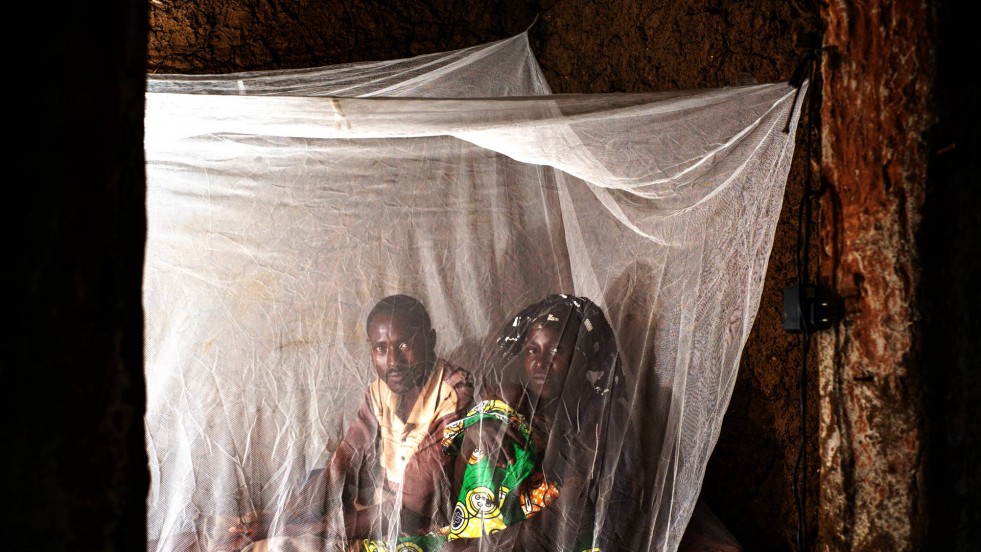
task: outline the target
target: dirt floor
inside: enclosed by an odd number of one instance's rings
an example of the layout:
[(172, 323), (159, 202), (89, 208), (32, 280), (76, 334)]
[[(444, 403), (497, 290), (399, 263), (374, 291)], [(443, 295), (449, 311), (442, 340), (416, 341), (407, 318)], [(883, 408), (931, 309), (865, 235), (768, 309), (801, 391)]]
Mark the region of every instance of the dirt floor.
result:
[[(215, 73), (328, 65), (346, 62), (398, 58), (465, 47), (515, 35), (530, 27), (531, 43), (554, 93), (634, 92), (709, 88), (754, 81), (763, 83), (788, 80), (808, 48), (819, 42), (820, 24), (817, 2), (770, 0), (751, 2), (711, 0), (602, 1), (598, 0), (511, 1), (453, 0), (429, 4), (420, 1), (206, 0), (151, 0), (148, 73)], [(797, 219), (809, 152), (819, 150), (816, 136), (807, 149), (808, 125), (804, 120), (758, 316), (746, 349), (730, 407), (704, 482), (703, 498), (747, 550), (795, 550), (798, 516), (793, 489), (793, 476), (801, 439), (799, 389), (801, 339), (781, 329), (782, 289), (796, 281)], [(811, 537), (816, 530), (818, 466), (816, 399), (808, 403), (806, 506)], [(808, 395), (816, 398), (816, 376), (811, 372)]]

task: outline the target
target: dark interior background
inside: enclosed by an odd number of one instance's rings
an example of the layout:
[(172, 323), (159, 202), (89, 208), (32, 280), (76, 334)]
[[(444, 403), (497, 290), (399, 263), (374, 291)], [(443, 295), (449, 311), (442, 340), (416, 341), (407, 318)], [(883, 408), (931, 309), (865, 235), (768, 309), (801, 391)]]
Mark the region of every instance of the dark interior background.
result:
[[(15, 20), (40, 22), (14, 61), (14, 76), (26, 78), (13, 97), (14, 141), (15, 184), (20, 190), (9, 211), (16, 253), (8, 271), (16, 304), (4, 340), (3, 380), (9, 383), (3, 461), (13, 541), (35, 550), (145, 550), (145, 502), (148, 483), (142, 421), (143, 408), (141, 282), (145, 228), (142, 130), (144, 76), (148, 72), (213, 73), (308, 66), (408, 56), (463, 47), (513, 35), (531, 26), (532, 45), (554, 92), (635, 92), (788, 80), (809, 47), (819, 44), (822, 25), (818, 3), (801, 1), (500, 1), (457, 0), (430, 4), (419, 1), (152, 0), (148, 3), (115, 1), (92, 4), (26, 6), (29, 17)], [(944, 550), (972, 550), (977, 541), (979, 483), (969, 466), (978, 466), (978, 316), (978, 246), (977, 133), (963, 113), (978, 91), (953, 62), (971, 36), (960, 32), (967, 9), (945, 4), (938, 11), (938, 123), (930, 142), (957, 146), (934, 160), (922, 227), (924, 332), (918, 353), (930, 375), (930, 429), (929, 542)], [(809, 159), (818, 159), (820, 121), (804, 119), (760, 308), (721, 435), (704, 481), (703, 498), (748, 550), (795, 550), (797, 515), (791, 482), (800, 443), (799, 365), (800, 339), (781, 328), (781, 289), (796, 281), (797, 212)], [(818, 508), (817, 412), (815, 399), (808, 404), (807, 508), (812, 547)], [(808, 395), (817, 395), (812, 367)]]
[(964, 79), (964, 56), (977, 42), (971, 22), (961, 3), (945, 2), (938, 6), (937, 91), (937, 124), (928, 138), (933, 146), (928, 167), (929, 175), (921, 229), (918, 237), (923, 277), (918, 296), (922, 306), (922, 341), (916, 354), (927, 386), (926, 407), (927, 448), (926, 501), (928, 506), (926, 548), (930, 550), (953, 550), (964, 552), (981, 549), (981, 208), (981, 179), (977, 154), (981, 149), (977, 124), (981, 118), (976, 100), (981, 92), (978, 79)]

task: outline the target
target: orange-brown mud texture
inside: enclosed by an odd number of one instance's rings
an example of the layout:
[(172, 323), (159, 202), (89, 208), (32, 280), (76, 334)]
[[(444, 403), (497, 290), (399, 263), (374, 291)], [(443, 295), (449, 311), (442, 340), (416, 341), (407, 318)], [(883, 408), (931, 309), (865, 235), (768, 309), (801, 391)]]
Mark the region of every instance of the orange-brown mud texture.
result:
[[(754, 82), (788, 81), (809, 47), (820, 42), (821, 24), (818, 2), (803, 1), (637, 0), (610, 1), (586, 0), (523, 1), (450, 0), (438, 2), (363, 0), (332, 1), (292, 0), (151, 0), (147, 72), (198, 74), (321, 66), (356, 61), (391, 59), (461, 48), (516, 35), (528, 29), (531, 45), (554, 93), (643, 92), (676, 89), (702, 89)], [(719, 440), (705, 474), (702, 498), (747, 550), (795, 550), (798, 513), (791, 483), (800, 443), (799, 367), (801, 356), (800, 337), (782, 329), (782, 289), (797, 280), (798, 208), (809, 167), (808, 151), (817, 160), (818, 139), (806, 140), (817, 124), (804, 117), (797, 134), (797, 148), (756, 321), (748, 342)], [(809, 375), (807, 492), (805, 500), (812, 535), (816, 526), (818, 465), (816, 374)]]

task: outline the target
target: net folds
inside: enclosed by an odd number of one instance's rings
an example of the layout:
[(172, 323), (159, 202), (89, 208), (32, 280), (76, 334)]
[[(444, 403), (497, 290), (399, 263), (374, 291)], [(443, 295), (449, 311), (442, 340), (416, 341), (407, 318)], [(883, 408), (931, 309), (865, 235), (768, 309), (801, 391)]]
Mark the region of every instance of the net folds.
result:
[(797, 122), (807, 87), (781, 83), (637, 94), (552, 94), (524, 35), (471, 48), (407, 59), (294, 70), (214, 75), (150, 75), (146, 85), (147, 239), (144, 273), (146, 429), (151, 474), (148, 527), (153, 551), (204, 550), (677, 550), (696, 507), (704, 473), (731, 396), (742, 350), (755, 319), (793, 153)]

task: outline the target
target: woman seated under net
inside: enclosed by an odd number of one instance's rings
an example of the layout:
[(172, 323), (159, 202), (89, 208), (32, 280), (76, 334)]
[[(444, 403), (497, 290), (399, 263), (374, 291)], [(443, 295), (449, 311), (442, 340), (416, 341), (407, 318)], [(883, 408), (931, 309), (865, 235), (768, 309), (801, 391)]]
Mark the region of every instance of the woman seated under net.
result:
[[(635, 549), (639, 496), (635, 496), (636, 446), (627, 422), (625, 386), (615, 336), (603, 312), (588, 298), (557, 294), (522, 309), (502, 326), (491, 352), (482, 358), (483, 376), (479, 402), (465, 418), (447, 427), (444, 449), (458, 456), (455, 482), (459, 492), (450, 524), (421, 537), (402, 537), (398, 550), (533, 550), (566, 551)], [(387, 550), (385, 542), (366, 540), (366, 550)]]

